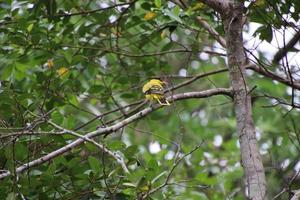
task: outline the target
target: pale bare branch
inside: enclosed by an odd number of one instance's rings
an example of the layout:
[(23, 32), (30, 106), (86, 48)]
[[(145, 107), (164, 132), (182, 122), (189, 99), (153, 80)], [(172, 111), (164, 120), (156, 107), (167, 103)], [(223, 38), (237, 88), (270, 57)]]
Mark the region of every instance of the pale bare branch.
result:
[(298, 190), (294, 190), (293, 192), (294, 194), (292, 198), (290, 199), (293, 200), (299, 200), (300, 198), (300, 189)]
[[(111, 126), (103, 128), (100, 128), (94, 131), (90, 132), (85, 135), (66, 145), (42, 157), (22, 165), (15, 169), (16, 173), (20, 173), (32, 167), (40, 165), (50, 160), (67, 152), (83, 143), (83, 142), (96, 136), (109, 134), (116, 131), (137, 120), (162, 107), (162, 106), (157, 104), (153, 106), (148, 107), (129, 117)], [(178, 94), (169, 97), (166, 99), (170, 102), (193, 98), (203, 98), (212, 96), (217, 95), (222, 95), (231, 96), (231, 88), (217, 88), (203, 91), (195, 92), (190, 92)], [(0, 179), (4, 178), (11, 175), (10, 171), (0, 174)]]
[(117, 161), (121, 166), (124, 172), (129, 174), (130, 173), (124, 161), (124, 158), (116, 152), (113, 152), (107, 148), (102, 144), (98, 143), (92, 139), (89, 138), (75, 132), (71, 130), (66, 129), (56, 124), (49, 120), (47, 122), (56, 128), (64, 132), (74, 136), (78, 138), (80, 138), (93, 144), (103, 151), (105, 153), (109, 155)]

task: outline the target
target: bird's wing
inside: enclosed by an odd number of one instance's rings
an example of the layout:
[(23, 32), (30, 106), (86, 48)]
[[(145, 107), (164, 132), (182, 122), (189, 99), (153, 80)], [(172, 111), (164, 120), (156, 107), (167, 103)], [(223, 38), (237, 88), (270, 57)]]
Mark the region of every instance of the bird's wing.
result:
[(145, 93), (149, 90), (150, 90), (153, 85), (151, 82), (147, 82), (143, 87), (142, 89), (143, 93)]
[(157, 85), (155, 85), (153, 86), (143, 93), (148, 94), (156, 94), (163, 95), (164, 93), (164, 92), (163, 88)]

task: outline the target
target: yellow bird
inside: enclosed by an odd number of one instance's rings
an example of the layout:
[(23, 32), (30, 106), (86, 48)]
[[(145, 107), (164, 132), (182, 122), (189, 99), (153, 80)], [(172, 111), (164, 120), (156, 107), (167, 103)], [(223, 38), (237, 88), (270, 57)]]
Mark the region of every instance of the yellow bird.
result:
[(164, 94), (164, 89), (163, 85), (165, 84), (164, 82), (158, 79), (152, 79), (144, 85), (142, 90), (145, 95), (146, 99), (151, 100), (149, 101), (154, 101), (156, 100), (159, 104), (164, 105), (170, 105), (170, 103), (165, 99)]

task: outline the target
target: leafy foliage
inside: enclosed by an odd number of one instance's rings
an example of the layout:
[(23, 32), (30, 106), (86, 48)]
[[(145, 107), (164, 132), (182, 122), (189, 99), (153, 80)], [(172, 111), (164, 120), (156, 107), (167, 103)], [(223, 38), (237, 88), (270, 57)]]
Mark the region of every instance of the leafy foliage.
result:
[[(225, 68), (226, 64), (225, 51), (216, 46), (215, 41), (197, 22), (196, 16), (201, 16), (206, 20), (222, 35), (224, 34), (219, 16), (207, 6), (197, 1), (190, 1), (185, 9), (168, 1), (117, 1), (119, 5), (115, 5), (113, 1), (87, 1), (37, 0), (12, 1), (8, 0), (0, 3), (0, 60), (1, 64), (0, 71), (1, 84), (0, 93), (0, 124), (1, 132), (0, 165), (2, 170), (9, 170), (11, 174), (0, 182), (0, 199), (101, 199), (109, 198), (122, 199), (130, 199), (141, 198), (154, 189), (162, 185), (162, 189), (149, 195), (149, 199), (243, 199), (243, 171), (240, 162), (239, 148), (234, 114), (231, 99), (223, 96), (217, 96), (206, 99), (190, 99), (173, 103), (171, 107), (164, 107), (129, 125), (105, 137), (98, 137), (94, 140), (124, 158), (130, 174), (126, 173), (114, 157), (104, 152), (88, 141), (64, 154), (58, 156), (25, 172), (17, 174), (14, 169), (19, 166), (48, 154), (68, 144), (78, 138), (71, 134), (59, 134), (60, 130), (49, 122), (82, 135), (101, 127), (106, 127), (116, 123), (138, 111), (144, 98), (140, 88), (150, 78), (157, 77), (167, 80), (169, 88), (185, 81), (188, 77)], [(281, 98), (288, 103), (292, 99), (287, 86), (275, 83), (257, 74), (249, 74), (249, 85), (258, 87), (253, 91), (254, 117), (269, 184), (269, 196), (273, 197), (282, 189), (284, 182), (282, 175), (287, 176), (292, 172), (299, 159), (299, 134), (297, 122), (299, 111), (286, 106), (270, 106), (275, 99), (269, 98), (259, 98), (264, 94)], [(284, 2), (277, 0), (271, 1), (260, 0), (248, 2), (248, 24), (256, 21), (259, 25), (253, 36), (258, 35), (260, 39), (270, 43), (274, 38), (274, 31), (291, 26), (281, 15), (287, 15), (295, 21), (299, 21), (300, 4), (293, 0)], [(229, 81), (227, 75), (220, 73), (199, 80), (174, 91), (174, 93), (203, 90), (218, 87), (228, 87)], [(201, 145), (196, 151), (186, 157), (174, 167), (176, 160), (187, 154), (197, 145)], [(262, 52), (258, 52), (260, 61), (267, 61), (267, 56)], [(281, 168), (283, 162), (289, 163), (286, 167)], [(277, 72), (274, 68), (268, 66), (270, 71)]]

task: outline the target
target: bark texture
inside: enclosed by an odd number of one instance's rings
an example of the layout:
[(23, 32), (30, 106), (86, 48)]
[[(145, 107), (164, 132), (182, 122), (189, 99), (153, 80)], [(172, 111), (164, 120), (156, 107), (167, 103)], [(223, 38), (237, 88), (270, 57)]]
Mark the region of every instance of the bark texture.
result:
[(226, 37), (227, 51), (229, 74), (234, 96), (234, 104), (237, 121), (237, 133), (238, 133), (241, 151), (242, 165), (245, 171), (246, 187), (246, 196), (253, 200), (259, 200), (266, 199), (266, 182), (262, 160), (260, 156), (257, 141), (255, 134), (255, 127), (253, 121), (251, 99), (250, 94), (248, 94), (245, 72), (245, 63), (246, 59), (243, 47), (243, 37), (242, 33), (243, 25), (243, 3), (232, 3), (226, 12), (223, 12), (223, 20)]

